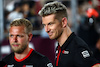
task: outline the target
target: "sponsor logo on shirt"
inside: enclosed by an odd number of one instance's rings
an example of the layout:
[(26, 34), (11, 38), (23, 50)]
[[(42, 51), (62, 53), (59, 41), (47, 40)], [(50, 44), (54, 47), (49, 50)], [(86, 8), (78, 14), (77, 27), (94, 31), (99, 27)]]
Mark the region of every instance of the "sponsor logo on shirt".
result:
[(83, 57), (85, 58), (90, 57), (90, 55), (88, 51), (86, 50), (82, 52)]
[(67, 51), (63, 50), (62, 53), (65, 54), (69, 54), (69, 51)]
[(24, 67), (33, 67), (33, 65), (27, 65)]
[[(23, 65), (23, 67), (33, 67), (33, 65)], [(14, 67), (14, 65), (7, 65), (7, 67)]]
[(53, 67), (52, 63), (48, 63), (47, 66), (48, 67)]
[(7, 65), (7, 67), (13, 67), (15, 65)]

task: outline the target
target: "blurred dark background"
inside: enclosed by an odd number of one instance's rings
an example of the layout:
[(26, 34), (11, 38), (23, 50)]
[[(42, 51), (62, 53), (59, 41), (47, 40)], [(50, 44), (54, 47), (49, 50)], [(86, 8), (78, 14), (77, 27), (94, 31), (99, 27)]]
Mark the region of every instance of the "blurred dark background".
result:
[(73, 32), (74, 32), (85, 41), (93, 52), (95, 57), (100, 61), (100, 29), (100, 0), (68, 0), (1, 0), (0, 3), (0, 11), (1, 9), (0, 16), (1, 14), (0, 19), (0, 59), (2, 59), (2, 58), (10, 53), (11, 53), (11, 49), (9, 43), (8, 37), (9, 32), (8, 31), (9, 25), (14, 19), (25, 18), (31, 21), (33, 26), (33, 35), (34, 35), (30, 43), (30, 47), (39, 52), (47, 56), (51, 61), (54, 65), (55, 53), (55, 49), (57, 45), (57, 42), (54, 40), (50, 40), (42, 25), (41, 24), (42, 21), (40, 15), (39, 17), (38, 12), (44, 4), (50, 2), (55, 1), (59, 1), (66, 5), (67, 6), (68, 18), (68, 24)]

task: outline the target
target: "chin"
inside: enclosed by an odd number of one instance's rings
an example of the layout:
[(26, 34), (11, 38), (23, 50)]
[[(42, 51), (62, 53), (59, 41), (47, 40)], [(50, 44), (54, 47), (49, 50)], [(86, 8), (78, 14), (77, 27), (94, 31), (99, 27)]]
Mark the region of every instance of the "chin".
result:
[(49, 38), (52, 40), (53, 40), (53, 38)]
[(52, 40), (56, 38), (53, 37), (48, 37)]

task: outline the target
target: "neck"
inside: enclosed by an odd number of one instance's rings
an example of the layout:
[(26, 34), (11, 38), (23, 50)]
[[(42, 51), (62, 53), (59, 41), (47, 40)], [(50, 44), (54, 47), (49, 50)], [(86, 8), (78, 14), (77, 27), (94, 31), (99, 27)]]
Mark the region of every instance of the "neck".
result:
[(71, 34), (72, 33), (71, 29), (67, 26), (64, 30), (62, 34), (57, 40), (60, 46), (62, 46)]
[(27, 57), (28, 52), (29, 54), (30, 48), (28, 47), (23, 51), (25, 52), (23, 52), (19, 54), (20, 53), (15, 53), (15, 57), (18, 59), (21, 59), (25, 57), (26, 55)]

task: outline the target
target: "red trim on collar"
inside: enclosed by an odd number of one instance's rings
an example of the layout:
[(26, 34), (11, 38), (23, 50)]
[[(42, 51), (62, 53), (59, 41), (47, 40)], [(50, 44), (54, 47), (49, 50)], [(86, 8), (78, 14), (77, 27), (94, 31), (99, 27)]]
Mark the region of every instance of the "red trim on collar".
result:
[(58, 66), (59, 58), (61, 51), (60, 44), (58, 47), (58, 53), (56, 62), (56, 66)]
[(25, 58), (19, 59), (17, 59), (14, 55), (14, 59), (18, 62), (21, 62), (27, 58), (29, 57), (33, 50), (32, 48), (27, 55), (28, 56), (23, 57)]
[(7, 67), (7, 65), (6, 65), (2, 67)]

